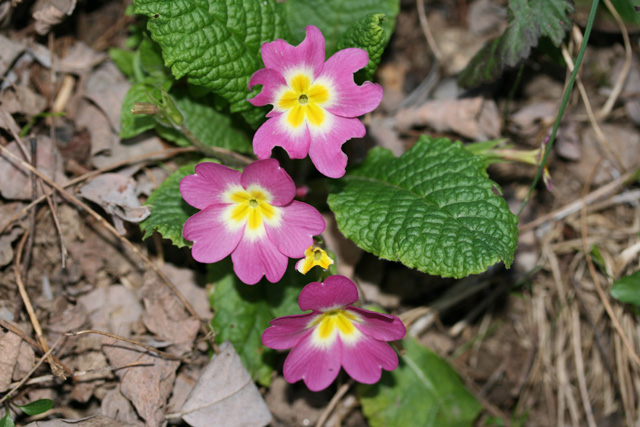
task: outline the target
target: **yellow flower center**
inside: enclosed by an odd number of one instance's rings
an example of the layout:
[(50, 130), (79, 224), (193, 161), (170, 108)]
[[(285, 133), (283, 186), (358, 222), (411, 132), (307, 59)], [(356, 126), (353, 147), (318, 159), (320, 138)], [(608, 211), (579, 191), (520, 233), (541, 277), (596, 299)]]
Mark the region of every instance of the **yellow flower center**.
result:
[(342, 309), (334, 309), (324, 313), (315, 319), (312, 326), (317, 326), (318, 338), (322, 340), (326, 340), (332, 337), (337, 329), (342, 338), (347, 338), (352, 337), (359, 332), (354, 326), (353, 322), (359, 320), (351, 313)]
[(334, 262), (327, 254), (322, 248), (313, 245), (305, 250), (305, 258), (295, 266), (300, 273), (305, 274), (312, 268), (317, 265), (321, 266), (325, 270), (331, 266)]
[(326, 112), (321, 106), (329, 100), (330, 94), (328, 89), (325, 85), (318, 83), (312, 84), (308, 75), (300, 73), (292, 77), (289, 90), (284, 92), (277, 103), (278, 107), (287, 111), (286, 119), (288, 124), (294, 128), (301, 126), (306, 119), (311, 125), (318, 126), (322, 125), (326, 118)]
[(234, 192), (230, 195), (230, 199), (237, 205), (231, 210), (231, 219), (237, 222), (243, 222), (245, 219), (250, 230), (256, 230), (262, 227), (263, 219), (271, 220), (277, 216), (276, 208), (269, 203), (270, 199), (264, 192), (258, 189), (252, 189), (246, 190), (242, 189)]

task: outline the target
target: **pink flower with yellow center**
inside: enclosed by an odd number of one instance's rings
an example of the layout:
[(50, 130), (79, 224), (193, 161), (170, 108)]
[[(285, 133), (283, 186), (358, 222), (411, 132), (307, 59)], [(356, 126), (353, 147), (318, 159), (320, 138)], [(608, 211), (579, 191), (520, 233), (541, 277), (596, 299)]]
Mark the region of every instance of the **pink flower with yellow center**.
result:
[(319, 29), (313, 26), (306, 26), (306, 39), (296, 47), (280, 39), (263, 45), (260, 50), (266, 68), (256, 71), (249, 82), (249, 89), (262, 84), (262, 91), (249, 102), (256, 106), (273, 105), (273, 109), (267, 114), (268, 120), (258, 129), (253, 140), (254, 151), (259, 159), (269, 158), (275, 145), (283, 147), (292, 159), (300, 159), (309, 155), (313, 163), (322, 174), (332, 178), (338, 178), (344, 175), (348, 157), (342, 152), (341, 147), (348, 139), (365, 136), (365, 127), (357, 117), (374, 110), (379, 104), (383, 95), (382, 87), (369, 81), (360, 86), (356, 85), (352, 74), (368, 64), (368, 53), (362, 49), (349, 48), (337, 52), (325, 62), (325, 44), (323, 36)]
[(304, 311), (312, 309), (311, 313), (287, 316), (274, 319), (262, 335), (262, 340), (266, 347), (281, 350), (292, 348), (284, 363), (284, 377), (291, 384), (302, 379), (310, 390), (318, 391), (327, 387), (334, 381), (342, 367), (354, 380), (369, 384), (377, 382), (380, 378), (382, 369), (393, 370), (398, 366), (398, 358), (396, 353), (387, 342), (402, 339), (407, 331), (398, 317), (350, 306), (358, 300), (358, 292), (354, 283), (346, 277), (336, 275), (328, 277), (323, 283), (313, 282), (304, 287), (299, 296), (299, 308)]
[(230, 254), (236, 275), (246, 284), (255, 284), (264, 276), (272, 283), (279, 281), (287, 268), (288, 258), (301, 258), (313, 241), (313, 236), (322, 233), (326, 225), (320, 213), (313, 206), (293, 200), (296, 190), (293, 180), (274, 158), (254, 162), (240, 172), (219, 164), (207, 162), (198, 164), (195, 168), (195, 174), (184, 177), (180, 184), (180, 191), (185, 201), (201, 211), (189, 218), (182, 229), (184, 238), (193, 242), (192, 255), (195, 260), (204, 263), (213, 263), (221, 260)]

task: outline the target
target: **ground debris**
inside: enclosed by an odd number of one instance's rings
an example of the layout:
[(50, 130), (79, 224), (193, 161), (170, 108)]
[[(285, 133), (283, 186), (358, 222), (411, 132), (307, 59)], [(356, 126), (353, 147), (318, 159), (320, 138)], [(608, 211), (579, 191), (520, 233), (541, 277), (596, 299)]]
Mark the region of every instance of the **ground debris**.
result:
[(213, 357), (184, 403), (181, 412), (182, 418), (192, 426), (230, 427), (239, 426), (265, 426), (271, 422), (271, 414), (257, 388), (233, 347), (228, 341), (220, 345), (220, 353)]

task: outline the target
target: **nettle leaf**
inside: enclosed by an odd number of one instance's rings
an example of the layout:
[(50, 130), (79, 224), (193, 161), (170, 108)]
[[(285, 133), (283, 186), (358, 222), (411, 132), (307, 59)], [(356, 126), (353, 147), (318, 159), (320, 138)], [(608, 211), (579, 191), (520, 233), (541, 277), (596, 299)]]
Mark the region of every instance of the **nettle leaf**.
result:
[(464, 386), (457, 374), (448, 363), (426, 348), (420, 345), (413, 339), (407, 339), (402, 342), (406, 351), (400, 359), (400, 363), (397, 369), (390, 372), (384, 371), (380, 382), (374, 385), (359, 384), (358, 388), (363, 411), (372, 427), (393, 425), (402, 426), (470, 426), (483, 408)]
[(233, 271), (230, 259), (228, 258), (221, 262), (209, 266), (209, 281), (215, 284), (215, 290), (211, 297), (210, 302), (215, 314), (212, 320), (212, 327), (216, 333), (215, 338), (217, 344), (229, 340), (233, 345), (253, 379), (265, 386), (270, 385), (276, 355), (274, 351), (264, 346), (261, 340), (262, 333), (269, 326), (269, 322), (277, 317), (301, 313), (297, 303), (299, 293), (303, 286), (317, 279), (317, 272), (313, 271), (304, 276), (294, 270), (294, 261), (291, 261), (283, 279), (274, 285), (264, 279), (256, 285), (246, 285), (239, 280)]
[(261, 44), (288, 36), (288, 28), (280, 8), (274, 0), (134, 0), (135, 12), (149, 17), (148, 28), (154, 40), (160, 44), (166, 66), (170, 67), (177, 80), (186, 75), (190, 83), (207, 87), (228, 101), (232, 112), (240, 112), (250, 124), (256, 125), (264, 119), (264, 112), (245, 101), (249, 97), (248, 82), (252, 74), (263, 66), (259, 51)]
[(512, 262), (517, 242), (517, 217), (510, 212), (505, 200), (494, 193), (498, 186), (488, 178), (484, 159), (465, 150), (460, 142), (453, 143), (445, 138), (434, 139), (423, 135), (412, 149), (397, 159), (388, 149), (377, 148), (372, 150), (363, 165), (352, 171), (336, 183), (328, 199), (330, 208), (335, 214), (339, 230), (360, 247), (384, 259), (396, 261), (429, 274), (458, 278), (485, 271), (487, 267), (502, 260), (508, 268)]
[(622, 277), (614, 282), (610, 292), (613, 297), (621, 302), (633, 304), (640, 307), (640, 270), (626, 276)]
[(337, 50), (340, 50), (351, 47), (356, 47), (366, 50), (369, 55), (369, 62), (365, 68), (357, 72), (355, 76), (355, 82), (360, 83), (366, 80), (371, 80), (380, 62), (383, 53), (391, 34), (382, 25), (387, 19), (385, 15), (381, 13), (373, 13), (364, 17), (354, 24), (343, 34), (338, 43)]
[[(194, 99), (186, 90), (176, 90), (171, 92), (171, 97), (183, 116), (185, 126), (205, 145), (225, 148), (231, 150), (242, 153), (252, 153), (252, 144), (251, 140), (230, 115), (219, 112), (214, 105), (214, 100), (212, 95)], [(160, 135), (167, 139), (172, 141), (181, 146), (188, 146), (193, 144), (177, 130), (159, 123), (157, 130)]]
[(286, 4), (288, 21), (291, 29), (291, 38), (296, 45), (303, 40), (305, 36), (304, 28), (308, 25), (314, 25), (321, 30), (325, 38), (327, 58), (338, 50), (339, 40), (353, 25), (367, 15), (374, 13), (380, 13), (386, 15), (386, 19), (381, 24), (388, 34), (392, 34), (395, 24), (395, 20), (400, 8), (399, 0), (360, 0), (354, 1), (332, 0), (319, 1), (297, 0), (288, 0)]
[(491, 82), (498, 78), (505, 69), (513, 67), (529, 56), (531, 49), (537, 46), (540, 38), (544, 36), (549, 38), (555, 46), (559, 46), (562, 41), (567, 30), (571, 28), (572, 22), (569, 16), (573, 13), (573, 0), (509, 0), (509, 26), (503, 35), (485, 45), (473, 58), (458, 78), (458, 83), (464, 87), (472, 87)]
[(164, 238), (169, 239), (172, 243), (178, 247), (191, 246), (191, 242), (185, 240), (182, 236), (182, 229), (187, 219), (198, 211), (187, 203), (183, 199), (179, 191), (179, 185), (181, 180), (186, 176), (195, 173), (195, 162), (181, 167), (167, 178), (158, 188), (154, 190), (148, 199), (146, 204), (150, 206), (151, 214), (144, 220), (140, 223), (140, 227), (144, 234), (143, 237), (145, 239), (152, 235), (154, 231), (158, 231)]

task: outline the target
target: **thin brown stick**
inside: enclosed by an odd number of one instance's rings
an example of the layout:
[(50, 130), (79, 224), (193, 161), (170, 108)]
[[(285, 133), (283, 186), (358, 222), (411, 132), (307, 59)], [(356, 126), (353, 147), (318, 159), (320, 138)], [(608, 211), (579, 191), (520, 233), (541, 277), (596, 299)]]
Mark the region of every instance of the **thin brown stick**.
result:
[(96, 334), (105, 336), (139, 346), (146, 349), (148, 351), (156, 353), (158, 355), (167, 359), (183, 361), (186, 359), (184, 357), (176, 356), (166, 352), (157, 349), (151, 346), (132, 340), (109, 333), (101, 331), (95, 330), (80, 330), (82, 331), (69, 332), (64, 335), (69, 336), (77, 336), (87, 334)]
[(621, 92), (632, 65), (632, 48), (628, 32), (622, 19), (610, 0), (603, 0), (607, 8), (614, 18), (622, 34), (625, 51), (625, 61), (619, 76), (607, 100), (600, 110), (594, 116), (599, 120), (605, 119), (610, 113)]
[(317, 423), (316, 422), (316, 427), (323, 427), (327, 421), (329, 417), (339, 402), (353, 384), (354, 382), (351, 378), (347, 382), (340, 387), (332, 398), (320, 417)]
[[(613, 311), (613, 309), (603, 289), (599, 279), (593, 262), (591, 258), (587, 238), (588, 234), (587, 227), (587, 206), (584, 202), (581, 208), (581, 218), (580, 216), (582, 244), (589, 271), (596, 288), (597, 292), (614, 327), (635, 363), (640, 367), (640, 359), (633, 348)], [(599, 162), (592, 174), (585, 184), (583, 191), (583, 198), (587, 196), (592, 181), (595, 175)]]
[(436, 43), (432, 33), (430, 29), (426, 15), (424, 4), (424, 0), (417, 0), (417, 7), (420, 24), (424, 35), (428, 44), (437, 60), (439, 61), (442, 57), (442, 54)]
[[(616, 152), (613, 150), (609, 141), (602, 130), (596, 118), (594, 113), (585, 87), (579, 75), (576, 78), (576, 82), (590, 123), (599, 141), (606, 147), (609, 154), (615, 163), (622, 172), (625, 172), (624, 164)], [(569, 71), (573, 72), (574, 64), (567, 48), (563, 44), (561, 51)]]
[[(112, 170), (125, 166), (155, 158), (165, 158), (172, 157), (179, 154), (199, 151), (194, 147), (182, 147), (178, 148), (157, 151), (138, 156), (122, 161), (107, 166), (84, 174), (70, 180), (61, 186), (67, 188), (93, 177)], [(29, 209), (45, 200), (45, 195), (43, 194), (21, 210), (10, 219), (0, 230), (0, 235), (13, 223), (25, 214)], [(53, 194), (54, 190), (47, 190), (49, 195)]]
[[(35, 174), (50, 186), (59, 192), (65, 198), (80, 208), (84, 210), (105, 228), (148, 265), (172, 291), (176, 297), (180, 300), (190, 314), (195, 318), (200, 320), (200, 326), (201, 332), (206, 336), (208, 331), (206, 326), (193, 307), (166, 275), (163, 271), (144, 254), (132, 243), (121, 235), (113, 226), (87, 205), (59, 185), (26, 162), (16, 156), (4, 147), (0, 145), (0, 151), (4, 153), (19, 164), (25, 169)], [(214, 351), (218, 347), (214, 345)]]
[(48, 351), (43, 355), (29, 372), (6, 394), (0, 399), (0, 406), (4, 402), (11, 396), (15, 393), (15, 391), (21, 387), (31, 376), (40, 366), (44, 360), (50, 358), (51, 354), (60, 342), (63, 336), (60, 336)]
[(519, 227), (519, 231), (523, 233), (550, 221), (558, 221), (573, 213), (580, 211), (584, 207), (598, 201), (603, 198), (614, 194), (634, 180), (640, 175), (640, 165), (603, 186), (585, 196), (578, 199), (556, 210), (542, 216), (530, 222)]
[[(21, 277), (21, 263), (22, 253), (29, 233), (25, 232), (19, 244), (16, 255), (15, 264), (15, 276), (17, 286), (35, 332), (39, 343), (45, 353), (49, 353), (49, 348), (47, 344), (38, 319), (36, 315)], [(53, 374), (65, 380), (66, 376), (69, 371), (67, 367), (58, 363), (49, 355), (47, 359)]]
[(585, 370), (583, 357), (582, 353), (581, 336), (579, 310), (576, 304), (572, 304), (571, 311), (571, 319), (573, 324), (572, 329), (572, 338), (576, 372), (578, 379), (579, 391), (587, 421), (589, 427), (596, 427), (596, 424), (587, 389), (587, 384), (585, 376)]

